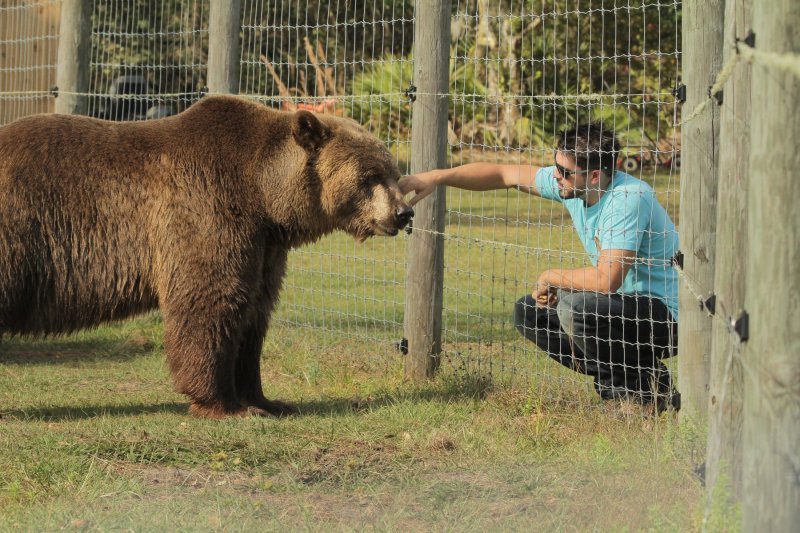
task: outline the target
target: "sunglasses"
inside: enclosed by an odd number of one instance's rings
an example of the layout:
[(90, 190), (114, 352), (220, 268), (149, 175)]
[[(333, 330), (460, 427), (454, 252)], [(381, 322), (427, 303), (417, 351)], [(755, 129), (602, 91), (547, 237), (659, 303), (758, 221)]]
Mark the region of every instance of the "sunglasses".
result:
[(554, 164), (556, 168), (559, 172), (563, 179), (569, 179), (572, 174), (577, 175), (587, 174), (593, 171), (589, 170), (584, 170), (580, 171), (568, 169), (559, 164), (554, 160)]

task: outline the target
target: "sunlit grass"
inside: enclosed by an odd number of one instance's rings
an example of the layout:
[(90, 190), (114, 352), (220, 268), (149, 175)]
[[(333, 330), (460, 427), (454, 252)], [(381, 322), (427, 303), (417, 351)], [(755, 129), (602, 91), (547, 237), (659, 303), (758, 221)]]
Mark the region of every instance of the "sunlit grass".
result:
[(0, 530), (51, 530), (63, 528), (162, 530), (363, 529), (530, 529), (629, 529), (686, 530), (698, 526), (702, 489), (691, 473), (691, 462), (700, 448), (695, 433), (668, 416), (651, 420), (598, 403), (589, 391), (534, 376), (526, 387), (509, 389), (490, 377), (444, 369), (437, 379), (419, 386), (401, 381), (402, 356), (386, 347), (370, 346), (358, 339), (315, 338), (296, 328), (276, 327), (265, 346), (263, 376), (268, 396), (296, 402), (302, 414), (283, 420), (247, 418), (212, 421), (189, 418), (186, 399), (172, 390), (162, 351), (162, 329), (157, 313), (117, 326), (103, 328), (66, 339), (35, 341), (13, 339), (3, 344), (0, 359)]

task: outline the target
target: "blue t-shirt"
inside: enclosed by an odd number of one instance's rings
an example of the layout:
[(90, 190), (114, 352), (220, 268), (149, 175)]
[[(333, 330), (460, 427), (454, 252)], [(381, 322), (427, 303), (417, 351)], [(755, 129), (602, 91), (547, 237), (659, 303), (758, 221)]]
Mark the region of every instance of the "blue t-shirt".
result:
[(566, 207), (570, 214), (579, 237), (591, 258), (592, 264), (596, 266), (600, 249), (618, 249), (636, 252), (636, 260), (629, 270), (618, 292), (624, 294), (641, 294), (657, 298), (663, 301), (669, 309), (673, 319), (677, 320), (678, 294), (677, 275), (671, 265), (671, 258), (678, 250), (679, 243), (676, 228), (663, 207), (659, 204), (652, 188), (642, 181), (621, 171), (616, 171), (609, 187), (596, 204), (587, 207), (579, 198), (563, 200), (560, 196), (553, 166), (539, 169), (536, 178), (536, 187), (542, 197), (560, 202)]

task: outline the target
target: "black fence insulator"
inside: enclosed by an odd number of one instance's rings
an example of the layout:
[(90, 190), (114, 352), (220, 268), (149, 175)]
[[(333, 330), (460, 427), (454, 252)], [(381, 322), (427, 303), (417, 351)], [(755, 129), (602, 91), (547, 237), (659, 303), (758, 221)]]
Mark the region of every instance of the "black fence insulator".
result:
[(209, 94), (209, 90), (208, 86), (204, 86), (202, 87), (201, 87), (198, 94), (199, 94), (199, 98), (202, 98)]
[(701, 304), (701, 308), (707, 311), (710, 315), (714, 316), (716, 309), (716, 295), (712, 292), (706, 298), (702, 300)]
[(416, 94), (417, 88), (416, 86), (412, 84), (404, 91), (405, 96), (413, 103), (416, 99)]
[(711, 92), (712, 87), (709, 87), (708, 94), (708, 96), (716, 101), (717, 105), (722, 105), (723, 101), (723, 90), (721, 89), (718, 91), (714, 93)]
[(404, 229), (404, 230), (408, 235), (412, 234), (413, 228), (413, 218)]
[(677, 87), (673, 88), (672, 93), (676, 98), (679, 103), (684, 103), (686, 100), (686, 91), (687, 89), (685, 84), (679, 84)]
[(400, 352), (404, 355), (408, 354), (408, 340), (407, 338), (403, 338), (400, 340), (395, 342), (394, 345), (395, 349)]
[(55, 85), (51, 87), (49, 93), (54, 97), (58, 97), (59, 91), (59, 89), (57, 85)]
[(743, 310), (740, 315), (736, 318), (731, 318), (731, 327), (733, 331), (737, 334), (741, 342), (746, 342), (749, 338), (749, 316), (747, 312)]
[(671, 257), (670, 261), (672, 265), (677, 267), (681, 269), (683, 269), (684, 265), (684, 255), (681, 251), (677, 251), (675, 255)]
[(755, 33), (751, 30), (749, 30), (748, 33), (744, 39), (739, 38), (735, 38), (736, 49), (739, 53), (738, 44), (741, 42), (747, 45), (751, 48), (755, 48)]

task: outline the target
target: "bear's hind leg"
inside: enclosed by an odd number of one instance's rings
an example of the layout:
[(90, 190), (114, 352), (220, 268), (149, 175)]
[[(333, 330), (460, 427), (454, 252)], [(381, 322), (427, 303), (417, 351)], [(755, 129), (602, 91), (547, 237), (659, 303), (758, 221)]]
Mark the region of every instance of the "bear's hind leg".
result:
[(266, 399), (263, 393), (263, 388), (260, 373), (260, 359), (266, 325), (262, 326), (253, 326), (247, 330), (243, 336), (235, 368), (235, 381), (237, 393), (240, 403), (245, 406), (251, 414), (259, 415), (286, 416), (299, 412), (294, 406), (280, 401)]

